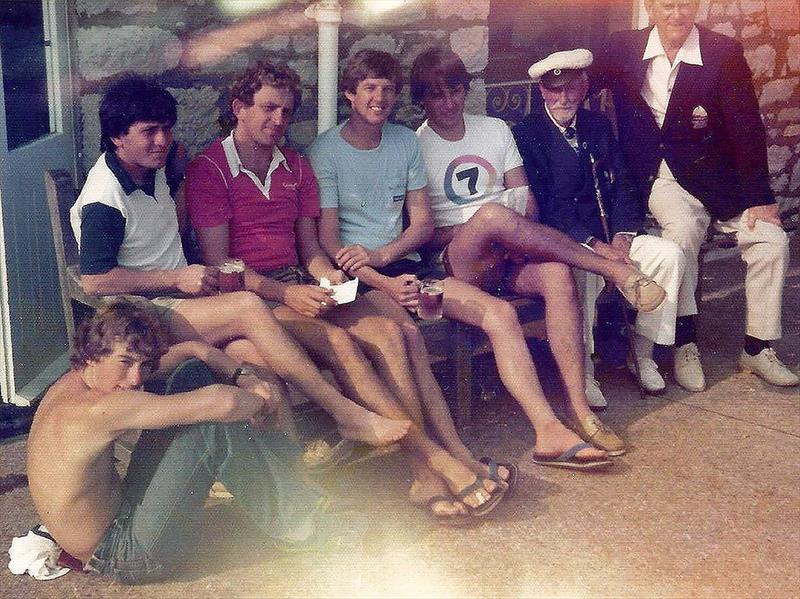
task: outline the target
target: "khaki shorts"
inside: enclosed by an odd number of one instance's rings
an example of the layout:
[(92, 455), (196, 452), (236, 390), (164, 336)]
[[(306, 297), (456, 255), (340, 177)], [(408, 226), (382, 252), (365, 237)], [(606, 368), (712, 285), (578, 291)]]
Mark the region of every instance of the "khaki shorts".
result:
[[(275, 269), (264, 271), (259, 271), (259, 274), (273, 280), (283, 283), (302, 285), (319, 285), (319, 282), (305, 269), (299, 266), (286, 266)], [(274, 300), (264, 300), (271, 310), (284, 304)]]
[(177, 306), (187, 299), (183, 297), (161, 296), (150, 298), (138, 295), (122, 294), (123, 295), (104, 296), (103, 301), (107, 303), (118, 301), (126, 301), (135, 305), (148, 312), (155, 317), (166, 330), (170, 329), (174, 315), (174, 311)]

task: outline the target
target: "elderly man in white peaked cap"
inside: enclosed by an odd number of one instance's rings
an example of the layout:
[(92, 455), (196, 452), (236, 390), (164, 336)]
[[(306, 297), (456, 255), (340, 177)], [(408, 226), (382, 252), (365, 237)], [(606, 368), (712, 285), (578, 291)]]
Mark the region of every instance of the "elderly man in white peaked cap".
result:
[[(685, 258), (676, 243), (653, 236), (641, 234), (644, 222), (636, 191), (609, 122), (603, 115), (582, 109), (589, 85), (586, 69), (592, 64), (593, 54), (584, 48), (553, 53), (532, 65), (528, 74), (538, 83), (544, 102), (542, 109), (531, 113), (513, 129), (532, 190), (538, 201), (543, 222), (560, 230), (603, 257), (623, 263), (633, 263), (665, 289), (668, 298), (656, 311), (638, 314), (632, 346), (634, 357), (628, 360), (631, 371), (638, 375), (640, 386), (649, 393), (659, 393), (665, 389), (665, 382), (652, 358), (653, 343), (672, 345), (675, 340), (676, 312), (679, 290), (685, 282)], [(594, 379), (591, 355), (594, 345), (592, 331), (596, 302), (605, 282), (601, 277), (575, 268), (575, 274), (584, 309), (584, 337), (587, 350), (586, 363), (587, 394), (602, 397), (599, 387)]]

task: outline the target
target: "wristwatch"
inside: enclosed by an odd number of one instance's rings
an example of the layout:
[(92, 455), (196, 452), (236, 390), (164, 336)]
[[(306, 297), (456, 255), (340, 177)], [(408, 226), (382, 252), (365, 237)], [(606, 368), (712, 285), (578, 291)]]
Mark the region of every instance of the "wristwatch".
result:
[(245, 366), (238, 366), (234, 371), (227, 379), (226, 383), (235, 387), (240, 376), (247, 375), (255, 375), (254, 371), (251, 367)]

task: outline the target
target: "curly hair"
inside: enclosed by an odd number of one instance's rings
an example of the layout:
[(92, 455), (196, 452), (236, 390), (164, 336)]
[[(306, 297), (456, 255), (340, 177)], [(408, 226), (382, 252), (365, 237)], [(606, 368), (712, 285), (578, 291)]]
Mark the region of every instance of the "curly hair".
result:
[(145, 362), (149, 362), (156, 368), (160, 359), (167, 351), (169, 347), (167, 336), (156, 317), (148, 309), (124, 300), (120, 300), (108, 304), (98, 309), (93, 317), (83, 321), (76, 331), (73, 350), (70, 359), (73, 370), (80, 370), (86, 367), (89, 362), (94, 362), (112, 353), (116, 343), (124, 343), (130, 351), (141, 357)]
[(471, 78), (461, 58), (451, 50), (439, 47), (433, 47), (417, 56), (412, 65), (410, 83), (412, 101), (417, 104), (421, 104), (427, 94), (440, 90), (445, 87), (452, 89), (456, 88), (460, 85), (464, 85), (465, 91), (469, 91)]
[(236, 125), (236, 118), (233, 114), (232, 103), (237, 99), (249, 107), (253, 105), (254, 101), (253, 97), (263, 86), (267, 85), (278, 88), (288, 89), (293, 95), (293, 112), (297, 111), (300, 107), (302, 95), (301, 82), (299, 75), (292, 69), (288, 67), (274, 65), (266, 61), (258, 61), (234, 79), (229, 95), (229, 112), (228, 117), (231, 127)]
[(400, 64), (397, 59), (387, 52), (371, 49), (362, 49), (357, 52), (348, 60), (342, 72), (341, 85), (342, 90), (352, 93), (355, 93), (359, 83), (367, 78), (387, 79), (393, 82), (399, 94), (403, 82), (402, 71)]
[(111, 139), (126, 134), (132, 125), (137, 122), (148, 122), (167, 123), (171, 128), (177, 122), (176, 100), (170, 93), (152, 79), (130, 73), (123, 75), (110, 84), (101, 101), (99, 108), (99, 117), (101, 129), (100, 151), (115, 152), (117, 148)]

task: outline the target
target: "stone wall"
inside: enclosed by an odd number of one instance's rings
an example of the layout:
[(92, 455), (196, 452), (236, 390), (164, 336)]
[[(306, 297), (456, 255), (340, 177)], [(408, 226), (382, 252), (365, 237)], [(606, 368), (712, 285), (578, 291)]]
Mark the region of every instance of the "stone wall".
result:
[[(178, 101), (179, 119), (174, 132), (193, 155), (209, 144), (220, 132), (218, 121), (227, 104), (225, 92), (233, 75), (259, 58), (289, 65), (299, 73), (303, 82), (303, 101), (288, 132), (288, 144), (301, 149), (308, 145), (316, 135), (316, 96), (317, 24), (300, 16), (310, 0), (291, 0), (281, 3), (281, 12), (247, 16), (226, 14), (220, 7), (225, 3), (214, 0), (72, 0), (71, 33), (74, 48), (76, 101), (76, 136), (79, 168), (84, 174), (99, 156), (99, 126), (96, 108), (108, 80), (123, 72), (133, 71), (154, 76), (171, 91)], [(488, 29), (489, 0), (415, 0), (398, 9), (378, 15), (369, 12), (355, 0), (341, 0), (345, 8), (340, 33), (340, 55), (343, 61), (359, 48), (370, 47), (392, 51), (407, 69), (419, 51), (435, 43), (448, 45), (461, 56), (476, 79), (467, 103), (469, 111), (485, 113), (485, 90), (482, 73), (488, 63)], [(407, 85), (398, 103), (395, 119), (413, 127), (421, 121), (419, 111), (411, 105)], [(208, 42), (201, 65), (187, 60), (187, 49), (199, 39)], [(340, 97), (340, 119), (346, 116), (347, 108)]]
[(746, 58), (753, 73), (755, 85), (768, 135), (768, 154), (772, 187), (778, 197), (782, 212), (791, 215), (796, 227), (798, 220), (798, 208), (800, 204), (800, 4), (795, 0), (717, 0), (703, 3), (700, 15), (702, 24), (716, 31), (737, 39), (744, 45)]

